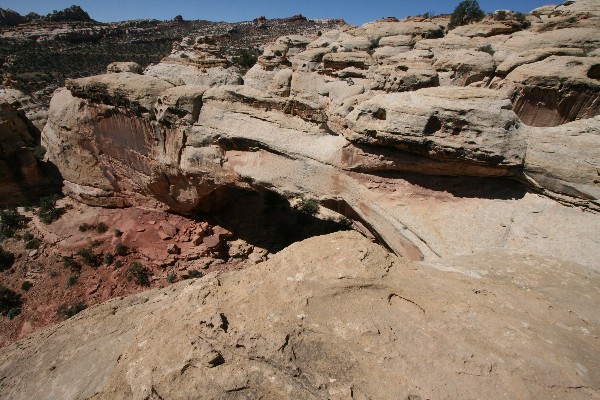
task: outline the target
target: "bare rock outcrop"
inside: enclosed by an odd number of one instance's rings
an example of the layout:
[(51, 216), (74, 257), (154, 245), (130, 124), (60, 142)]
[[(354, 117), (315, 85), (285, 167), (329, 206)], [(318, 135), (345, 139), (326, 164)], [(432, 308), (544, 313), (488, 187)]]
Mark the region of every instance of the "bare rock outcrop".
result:
[(531, 128), (528, 136), (527, 155), (524, 167), (525, 175), (541, 187), (546, 188), (552, 192), (575, 199), (589, 199), (596, 202), (600, 199), (600, 188), (598, 184), (600, 169), (600, 157), (598, 153), (600, 142), (600, 116), (595, 118), (576, 121), (555, 128)]
[[(211, 52), (207, 39), (186, 39), (175, 47), (176, 62), (171, 56), (141, 74), (117, 73), (69, 81), (67, 89), (57, 92), (51, 106), (51, 117), (43, 133), (50, 157), (63, 171), (67, 193), (96, 205), (148, 205), (188, 213), (204, 207), (217, 187), (230, 186), (274, 191), (288, 198), (307, 197), (318, 199), (321, 204), (356, 221), (396, 253), (415, 260), (432, 259), (491, 248), (527, 248), (551, 255), (573, 241), (550, 225), (563, 226), (568, 221), (585, 221), (583, 231), (593, 231), (600, 224), (596, 213), (584, 217), (581, 210), (550, 206), (555, 200), (538, 198), (536, 193), (597, 212), (597, 186), (592, 171), (597, 162), (594, 150), (577, 150), (595, 137), (591, 133), (571, 140), (572, 150), (573, 163), (588, 163), (591, 168), (573, 169), (552, 166), (537, 143), (562, 143), (561, 133), (572, 136), (569, 124), (547, 132), (526, 125), (560, 125), (580, 118), (575, 131), (586, 132), (595, 126), (598, 109), (595, 57), (583, 57), (594, 44), (589, 28), (574, 28), (566, 51), (558, 42), (564, 34), (524, 32), (489, 36), (443, 35), (440, 25), (431, 22), (381, 20), (356, 28), (337, 29), (312, 40), (299, 36), (286, 36), (267, 47), (256, 65), (241, 79), (237, 68), (211, 62), (220, 57)], [(480, 198), (479, 220), (450, 215), (438, 202), (423, 210), (413, 199), (399, 200), (395, 194), (426, 192), (432, 187), (450, 194), (442, 200), (473, 206)], [(507, 184), (504, 193), (493, 183), (481, 185), (482, 194), (465, 195), (438, 181), (458, 177), (459, 186), (478, 179), (504, 177), (520, 182), (520, 191)], [(545, 218), (534, 218), (531, 229), (551, 232), (537, 242), (524, 232), (526, 218), (498, 225), (493, 222), (504, 213), (524, 216), (543, 204)], [(584, 265), (592, 265), (596, 253), (592, 238), (583, 238), (569, 253)], [(542, 44), (539, 53), (529, 54), (522, 44), (527, 37)], [(505, 61), (510, 64), (497, 73), (497, 66)], [(511, 232), (522, 232), (510, 241)]]
[(494, 251), (481, 256), (466, 256), (443, 271), (401, 260), (352, 231), (314, 238), (294, 245), (255, 267), (185, 282), (92, 307), (61, 324), (0, 350), (0, 396), (13, 399), (49, 398), (74, 399), (220, 398), (227, 399), (268, 397), (286, 399), (355, 398), (397, 399), (402, 398), (555, 398), (588, 399), (598, 397), (600, 377), (597, 304), (600, 300), (599, 275), (554, 259)]
[(524, 154), (524, 142), (521, 137), (518, 118), (510, 109), (512, 104), (499, 93), (488, 89), (466, 88), (430, 88), (406, 93), (379, 95), (358, 105), (344, 120), (347, 130), (343, 131), (351, 142), (383, 146), (392, 146), (405, 151), (428, 156), (434, 159), (449, 159), (498, 166), (519, 166), (522, 162)]

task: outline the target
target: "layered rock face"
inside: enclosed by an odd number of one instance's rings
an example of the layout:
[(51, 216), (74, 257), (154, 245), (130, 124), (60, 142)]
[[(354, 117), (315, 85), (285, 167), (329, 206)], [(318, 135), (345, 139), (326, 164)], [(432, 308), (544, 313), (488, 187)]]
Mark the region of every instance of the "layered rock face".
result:
[[(600, 19), (596, 12), (563, 11), (570, 24), (557, 24), (555, 14), (539, 12), (531, 30), (514, 32), (523, 26), (506, 21), (507, 29), (489, 28), (489, 20), (444, 34), (443, 26), (424, 20), (381, 20), (360, 27), (330, 31), (316, 38), (287, 36), (266, 47), (257, 64), (243, 76), (217, 53), (210, 38), (184, 39), (164, 61), (140, 74), (128, 71), (73, 80), (54, 95), (43, 137), (51, 159), (63, 173), (68, 194), (90, 204), (114, 206), (145, 205), (186, 213), (206, 207), (217, 187), (230, 186), (275, 191), (287, 197), (309, 197), (354, 220), (398, 254), (414, 259), (434, 259), (499, 247), (573, 256), (584, 265), (595, 265), (596, 244), (583, 233), (600, 229), (598, 197), (598, 114), (600, 98), (597, 83), (598, 29), (591, 23)], [(576, 222), (582, 237), (575, 240), (559, 228)], [(549, 198), (588, 209), (592, 214), (560, 205)], [(506, 181), (484, 180), (493, 177), (521, 181), (521, 188)], [(456, 213), (447, 203), (461, 204)], [(508, 221), (497, 224), (500, 215)]]
[(442, 271), (401, 260), (353, 231), (314, 238), (290, 246), (265, 263), (239, 271), (211, 275), (96, 306), (59, 325), (0, 350), (0, 396), (13, 399), (160, 399), (237, 399), (244, 398), (309, 399), (532, 398), (594, 399), (600, 394), (599, 321), (600, 282), (598, 274), (548, 258), (492, 252), (480, 256), (466, 256)]

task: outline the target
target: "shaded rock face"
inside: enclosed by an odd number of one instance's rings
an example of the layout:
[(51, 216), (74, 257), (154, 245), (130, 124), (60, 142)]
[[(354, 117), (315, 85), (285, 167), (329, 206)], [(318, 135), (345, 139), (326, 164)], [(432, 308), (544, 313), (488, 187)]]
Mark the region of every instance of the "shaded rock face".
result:
[(15, 205), (34, 200), (38, 197), (56, 191), (61, 185), (61, 179), (54, 167), (42, 161), (43, 149), (39, 147), (40, 139), (40, 132), (27, 117), (24, 112), (18, 109), (8, 102), (14, 98), (4, 91), (0, 96), (0, 205)]
[(10, 399), (51, 398), (136, 399), (159, 398), (264, 398), (295, 399), (349, 398), (403, 399), (410, 398), (556, 398), (587, 399), (599, 396), (598, 332), (600, 328), (596, 306), (600, 300), (599, 274), (548, 258), (498, 252), (462, 257), (443, 271), (401, 260), (352, 231), (313, 238), (291, 246), (268, 261), (240, 271), (214, 275), (91, 307), (64, 323), (0, 350), (0, 395)]
[[(414, 260), (445, 257), (492, 247), (515, 248), (526, 246), (548, 255), (574, 241), (551, 225), (564, 226), (567, 220), (584, 221), (585, 231), (598, 228), (597, 213), (585, 218), (580, 210), (564, 208), (528, 192), (535, 191), (564, 203), (598, 211), (597, 153), (578, 148), (594, 149), (599, 139), (594, 129), (598, 112), (596, 57), (584, 57), (596, 45), (589, 26), (551, 30), (543, 21), (544, 31), (474, 35), (444, 34), (434, 22), (381, 20), (359, 27), (330, 31), (314, 39), (289, 34), (267, 47), (257, 63), (243, 78), (237, 69), (220, 63), (210, 38), (184, 39), (164, 61), (139, 74), (120, 72), (73, 80), (55, 94), (43, 136), (50, 158), (62, 170), (68, 194), (90, 204), (115, 206), (142, 205), (190, 213), (202, 208), (213, 192), (224, 186), (276, 191), (288, 198), (308, 197), (352, 219), (395, 252)], [(478, 186), (483, 193), (466, 196), (451, 186), (485, 178), (510, 178), (522, 183), (521, 189), (488, 183)], [(580, 262), (589, 266), (597, 252), (592, 239), (583, 237), (577, 244), (579, 251), (568, 251)], [(497, 218), (503, 214), (526, 215), (541, 205), (545, 218), (513, 218), (497, 227)], [(453, 215), (445, 209), (444, 202), (457, 202), (479, 216)], [(528, 229), (552, 232), (537, 242), (524, 232)], [(560, 124), (579, 118), (576, 122), (547, 131), (527, 126)], [(426, 193), (435, 195), (435, 201), (426, 207), (414, 201)], [(458, 176), (460, 181), (439, 185), (437, 176)], [(535, 53), (523, 44), (529, 39), (543, 48)], [(570, 29), (567, 50), (560, 50), (565, 30)], [(569, 132), (569, 151), (563, 145), (562, 132)], [(501, 73), (495, 73), (499, 64), (507, 62)], [(546, 156), (547, 148), (559, 156)], [(414, 180), (414, 174), (429, 176)]]
[(509, 74), (506, 79), (510, 85), (515, 86), (513, 97), (515, 111), (526, 124), (534, 126), (556, 126), (571, 121), (594, 117), (600, 112), (600, 60), (596, 57), (586, 57), (550, 56), (544, 60), (519, 66)]

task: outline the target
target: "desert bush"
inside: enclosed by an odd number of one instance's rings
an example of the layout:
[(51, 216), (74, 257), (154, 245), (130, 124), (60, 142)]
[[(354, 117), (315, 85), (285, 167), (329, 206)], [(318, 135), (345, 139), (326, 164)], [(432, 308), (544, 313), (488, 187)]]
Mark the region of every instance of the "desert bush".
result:
[(108, 229), (107, 225), (103, 222), (101, 222), (96, 225), (95, 229), (97, 233), (105, 233)]
[(499, 10), (494, 13), (494, 19), (498, 21), (503, 21), (507, 20), (507, 14), (506, 10)]
[(27, 231), (22, 236), (24, 242), (28, 242), (34, 239), (34, 235), (31, 232)]
[(68, 288), (69, 288), (73, 286), (77, 283), (78, 279), (78, 276), (76, 275), (72, 275), (67, 279), (66, 286)]
[(337, 222), (342, 228), (342, 230), (348, 230), (352, 229), (353, 225), (353, 220), (344, 216), (341, 216), (337, 221)]
[(296, 208), (302, 213), (308, 215), (313, 215), (319, 212), (320, 207), (317, 201), (313, 199), (302, 199), (297, 203)]
[(13, 236), (17, 230), (23, 226), (26, 221), (26, 218), (19, 214), (19, 212), (14, 208), (9, 208), (5, 209), (0, 209), (0, 238), (9, 238)]
[(114, 257), (112, 254), (108, 253), (104, 253), (103, 258), (103, 260), (104, 264), (109, 265), (111, 265), (114, 261)]
[(123, 232), (118, 229), (114, 229), (114, 236), (117, 237), (121, 237), (123, 234)]
[(142, 266), (140, 262), (134, 261), (130, 266), (127, 271), (126, 276), (128, 281), (134, 280), (137, 285), (144, 286), (150, 286), (149, 278), (150, 274), (150, 270), (147, 268)]
[(258, 51), (256, 49), (252, 49), (248, 48), (249, 49), (240, 49), (237, 54), (237, 55), (232, 58), (232, 62), (236, 65), (241, 67), (245, 69), (250, 69), (256, 63), (258, 58), (257, 55)]
[(86, 302), (80, 301), (75, 304), (71, 306), (64, 304), (60, 305), (58, 309), (56, 310), (56, 314), (60, 317), (67, 319), (72, 317), (87, 308)]
[(21, 290), (24, 291), (28, 291), (33, 285), (30, 281), (24, 281), (21, 286)]
[(117, 256), (125, 256), (128, 254), (129, 250), (123, 243), (119, 241), (115, 244), (114, 253)]
[(21, 312), (23, 301), (20, 295), (12, 290), (0, 284), (0, 315), (6, 316), (10, 319), (12, 319)]
[(98, 254), (94, 253), (91, 247), (86, 247), (88, 248), (83, 248), (78, 251), (77, 254), (83, 263), (93, 268), (98, 268), (100, 265), (100, 260)]
[(481, 9), (477, 0), (464, 0), (458, 4), (451, 15), (450, 22), (447, 29), (453, 29), (459, 26), (465, 25), (482, 20), (484, 18), (485, 14), (482, 9)]
[(481, 46), (478, 49), (478, 50), (489, 54), (492, 55), (496, 52), (490, 44), (485, 44), (487, 45)]
[(174, 272), (167, 275), (166, 280), (169, 283), (173, 283), (175, 282), (177, 278), (177, 274)]
[(86, 232), (86, 231), (94, 229), (94, 225), (86, 224), (88, 223), (82, 223), (84, 224), (80, 224), (78, 228), (80, 232)]
[(15, 258), (14, 254), (6, 250), (4, 250), (0, 245), (0, 272), (2, 272), (11, 268), (14, 262)]
[(67, 267), (71, 272), (78, 273), (81, 271), (81, 265), (71, 256), (63, 256), (62, 259), (63, 265), (66, 269)]
[(41, 245), (42, 241), (36, 238), (33, 238), (25, 243), (25, 249), (31, 250), (32, 249), (37, 249)]
[(516, 13), (512, 13), (512, 19), (517, 22), (520, 23), (522, 28), (525, 29), (531, 27), (531, 22), (527, 19), (526, 15), (520, 12), (514, 12)]
[(58, 196), (48, 196), (41, 199), (39, 205), (37, 212), (37, 216), (42, 222), (46, 224), (50, 224), (61, 217), (65, 210), (56, 206), (56, 201), (58, 200)]

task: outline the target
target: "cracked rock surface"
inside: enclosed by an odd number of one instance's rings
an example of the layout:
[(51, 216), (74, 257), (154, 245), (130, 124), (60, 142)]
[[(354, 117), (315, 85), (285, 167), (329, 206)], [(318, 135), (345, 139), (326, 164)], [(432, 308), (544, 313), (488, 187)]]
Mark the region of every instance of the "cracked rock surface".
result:
[(354, 232), (340, 232), (296, 243), (264, 263), (239, 271), (210, 274), (203, 278), (107, 302), (87, 310), (61, 324), (0, 350), (0, 396), (13, 399), (50, 398), (73, 399), (228, 399), (251, 398), (306, 399), (348, 399), (465, 398), (551, 398), (592, 399), (600, 396), (600, 323), (596, 307), (600, 299), (599, 274), (555, 259), (496, 251), (477, 256), (466, 256), (444, 266), (420, 265), (400, 259)]

